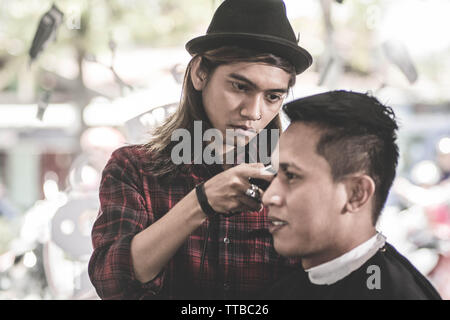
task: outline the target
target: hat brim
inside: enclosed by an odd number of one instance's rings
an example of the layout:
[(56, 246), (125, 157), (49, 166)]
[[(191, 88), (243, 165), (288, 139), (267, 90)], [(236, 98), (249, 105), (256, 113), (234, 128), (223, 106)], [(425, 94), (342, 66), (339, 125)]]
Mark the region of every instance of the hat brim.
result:
[(206, 51), (224, 46), (230, 45), (253, 49), (258, 51), (271, 53), (286, 59), (294, 65), (297, 74), (299, 74), (306, 70), (312, 64), (313, 60), (311, 55), (306, 50), (299, 46), (279, 38), (270, 36), (244, 33), (214, 33), (195, 38), (186, 43), (185, 49), (192, 55), (200, 54)]

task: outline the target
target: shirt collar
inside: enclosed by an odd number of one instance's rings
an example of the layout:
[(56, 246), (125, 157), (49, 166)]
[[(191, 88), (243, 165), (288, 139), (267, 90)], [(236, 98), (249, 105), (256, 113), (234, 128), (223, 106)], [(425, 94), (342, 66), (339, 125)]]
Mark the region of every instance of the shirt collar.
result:
[(375, 255), (377, 251), (385, 245), (386, 237), (380, 233), (378, 233), (360, 245), (346, 253), (330, 261), (306, 270), (309, 278), (312, 283), (318, 285), (330, 285), (344, 278), (359, 268), (373, 256)]

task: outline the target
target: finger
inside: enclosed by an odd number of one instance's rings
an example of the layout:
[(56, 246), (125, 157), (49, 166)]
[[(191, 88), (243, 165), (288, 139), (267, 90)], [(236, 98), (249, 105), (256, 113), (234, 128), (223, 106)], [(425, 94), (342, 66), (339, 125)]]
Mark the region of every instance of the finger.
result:
[(273, 178), (269, 181), (263, 179), (255, 178), (249, 178), (249, 182), (253, 185), (254, 185), (258, 186), (261, 191), (264, 190), (266, 190), (269, 186)]
[[(261, 196), (259, 199), (255, 199), (245, 194), (246, 190), (250, 189), (250, 186), (247, 181), (246, 187), (239, 191), (235, 190), (233, 196), (228, 197), (227, 204), (228, 209), (223, 210), (225, 215), (231, 213), (253, 211), (260, 211), (263, 207), (261, 200), (260, 202)], [(261, 195), (262, 190), (258, 188), (258, 191)]]
[(241, 176), (243, 175), (249, 178), (261, 179), (263, 180), (270, 181), (274, 178), (275, 174), (271, 166), (265, 166), (261, 163), (257, 163), (259, 164), (253, 164), (239, 168), (239, 173)]
[(263, 192), (260, 188), (257, 187), (256, 190), (256, 194), (252, 195), (248, 195), (247, 192), (251, 190), (249, 189), (253, 189), (254, 190), (255, 185), (251, 185), (245, 192), (244, 195), (245, 197), (243, 198), (246, 198), (256, 202), (261, 203), (262, 196)]
[(241, 203), (241, 207), (242, 211), (260, 211), (260, 210), (262, 207), (262, 203), (252, 198), (245, 195), (244, 195), (239, 199)]

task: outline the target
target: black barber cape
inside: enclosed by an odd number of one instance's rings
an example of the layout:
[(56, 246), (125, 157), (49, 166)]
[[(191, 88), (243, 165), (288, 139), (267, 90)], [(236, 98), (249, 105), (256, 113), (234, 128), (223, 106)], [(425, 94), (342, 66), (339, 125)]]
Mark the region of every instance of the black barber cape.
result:
[(313, 284), (308, 277), (308, 273), (303, 270), (299, 270), (282, 279), (268, 290), (269, 294), (263, 298), (278, 300), (388, 300), (441, 300), (441, 297), (431, 284), (407, 259), (395, 250), (390, 244), (386, 243), (384, 247), (378, 250), (365, 264), (342, 279), (330, 285), (325, 284), (321, 285)]

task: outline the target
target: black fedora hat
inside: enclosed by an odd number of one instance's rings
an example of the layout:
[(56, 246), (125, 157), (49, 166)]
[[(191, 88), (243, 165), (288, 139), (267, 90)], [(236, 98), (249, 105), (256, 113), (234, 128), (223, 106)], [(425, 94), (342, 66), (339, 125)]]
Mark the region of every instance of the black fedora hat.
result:
[(246, 48), (250, 48), (262, 52), (271, 53), (283, 58), (292, 63), (295, 67), (297, 74), (301, 73), (309, 67), (312, 63), (312, 57), (307, 51), (299, 46), (297, 39), (292, 27), (287, 18), (285, 3), (281, 0), (225, 0), (217, 9), (209, 26), (206, 35), (195, 38), (186, 43), (186, 49), (191, 55), (200, 54), (206, 51), (228, 45), (232, 45)]

